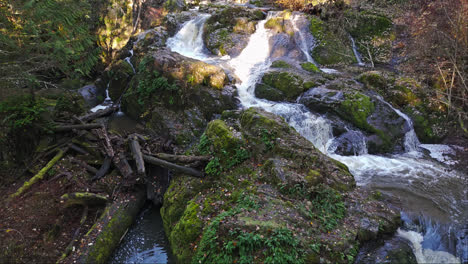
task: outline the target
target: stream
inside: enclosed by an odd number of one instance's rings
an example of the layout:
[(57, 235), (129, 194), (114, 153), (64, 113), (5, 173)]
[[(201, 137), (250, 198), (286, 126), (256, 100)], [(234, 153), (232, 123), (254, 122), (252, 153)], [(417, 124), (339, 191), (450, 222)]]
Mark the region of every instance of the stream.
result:
[[(201, 35), (203, 26), (209, 15), (202, 14), (187, 22), (176, 35), (168, 40), (171, 50), (188, 57), (219, 65), (226, 68), (226, 64), (241, 81), (236, 84), (242, 108), (257, 107), (284, 117), (287, 122), (325, 154), (346, 164), (355, 178), (358, 186), (366, 186), (401, 200), (403, 227), (398, 230), (397, 235), (407, 240), (412, 248), (419, 263), (459, 263), (468, 261), (468, 239), (467, 208), (468, 204), (466, 175), (449, 169), (447, 164), (451, 162), (446, 155), (454, 151), (452, 146), (420, 144), (414, 131), (411, 119), (403, 113), (386, 102), (397, 114), (406, 120), (406, 125), (410, 128), (405, 137), (405, 152), (400, 154), (374, 155), (367, 154), (367, 146), (362, 143), (356, 156), (341, 156), (333, 152), (333, 140), (331, 122), (324, 117), (310, 111), (303, 104), (295, 103), (272, 102), (254, 97), (255, 85), (271, 65), (269, 40), (273, 33), (263, 27), (267, 20), (278, 14), (270, 11), (266, 19), (258, 23), (256, 32), (251, 35), (249, 42), (240, 55), (234, 58), (214, 58), (206, 53)], [(306, 43), (312, 38), (303, 36), (309, 33), (295, 24), (300, 20), (300, 14), (294, 13), (292, 21), (294, 24), (296, 45), (303, 51), (307, 61), (313, 62), (309, 52), (314, 43)], [(357, 60), (361, 64), (360, 56), (355, 47), (353, 47)], [(320, 69), (325, 72), (340, 74), (332, 69)], [(220, 59), (227, 63), (219, 63)]]
[[(271, 64), (269, 39), (275, 34), (263, 27), (267, 20), (277, 15), (277, 12), (269, 12), (267, 18), (257, 24), (257, 30), (250, 37), (249, 43), (237, 57), (232, 58), (228, 56), (220, 57), (209, 55), (204, 45), (202, 36), (204, 24), (210, 15), (201, 13), (190, 21), (186, 22), (176, 35), (167, 40), (167, 46), (173, 51), (185, 56), (220, 66), (236, 75), (239, 80), (236, 84), (242, 108), (258, 107), (281, 116), (304, 137), (310, 141), (323, 153), (347, 165), (354, 177), (358, 186), (365, 186), (399, 199), (401, 204), (403, 225), (395, 235), (406, 240), (413, 250), (418, 263), (468, 263), (468, 203), (467, 176), (450, 169), (447, 165), (454, 162), (446, 154), (455, 154), (453, 146), (420, 144), (413, 127), (412, 119), (380, 98), (377, 98), (393, 109), (406, 123), (409, 128), (404, 140), (404, 153), (381, 155), (368, 154), (365, 141), (359, 143), (354, 156), (342, 156), (334, 153), (334, 142), (331, 123), (327, 118), (311, 111), (300, 103), (273, 102), (255, 97), (254, 90), (256, 84)], [(125, 237), (112, 258), (111, 263), (133, 262), (171, 263), (173, 260), (163, 230), (162, 222), (158, 209), (147, 207)], [(294, 39), (298, 47), (304, 54), (307, 61), (316, 64), (309, 53), (315, 44), (300, 13), (293, 12), (292, 22), (295, 32)], [(350, 38), (356, 58), (360, 66), (364, 65), (352, 39)], [(103, 104), (96, 107), (96, 110), (104, 108), (111, 104), (110, 98), (106, 98)], [(340, 74), (334, 69), (320, 68), (324, 73)], [(126, 61), (130, 63), (130, 57)]]

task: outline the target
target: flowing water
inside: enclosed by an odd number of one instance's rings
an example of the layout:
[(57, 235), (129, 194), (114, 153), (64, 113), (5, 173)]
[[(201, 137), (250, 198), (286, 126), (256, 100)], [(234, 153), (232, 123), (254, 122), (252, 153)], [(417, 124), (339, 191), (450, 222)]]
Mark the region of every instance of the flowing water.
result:
[[(333, 139), (331, 125), (327, 119), (310, 111), (303, 105), (296, 103), (273, 102), (255, 97), (254, 92), (255, 85), (271, 65), (269, 40), (272, 32), (264, 28), (264, 23), (277, 14), (271, 11), (266, 19), (258, 23), (256, 32), (251, 35), (249, 43), (238, 57), (224, 59), (240, 81), (236, 84), (242, 107), (259, 107), (284, 117), (287, 122), (325, 154), (346, 164), (355, 178), (358, 185), (377, 189), (387, 194), (400, 198), (406, 218), (405, 225), (397, 234), (410, 241), (419, 263), (456, 263), (468, 261), (468, 228), (465, 224), (468, 218), (467, 177), (459, 172), (449, 170), (447, 166), (440, 162), (448, 158), (443, 154), (453, 152), (453, 147), (440, 145), (421, 145), (414, 131), (411, 119), (403, 113), (386, 102), (398, 115), (405, 119), (409, 131), (405, 136), (405, 153), (381, 156), (367, 154), (365, 143), (360, 145), (360, 149), (356, 156), (341, 156), (333, 153)], [(202, 38), (203, 24), (209, 16), (203, 14), (186, 23), (176, 36), (168, 40), (168, 47), (185, 56), (216, 64), (218, 61), (205, 53)], [(296, 24), (299, 18), (294, 16), (293, 21), (297, 43), (306, 56), (307, 61), (314, 62), (309, 54), (310, 45), (304, 32)], [(414, 221), (421, 215), (431, 221)], [(326, 72), (334, 72), (330, 69), (321, 69)], [(425, 153), (422, 149), (429, 150), (430, 154)], [(222, 67), (226, 66), (218, 63)]]
[(114, 253), (109, 263), (115, 264), (120, 263), (156, 263), (160, 264), (171, 263), (175, 263), (175, 259), (172, 255), (169, 247), (169, 243), (164, 233), (162, 220), (159, 212), (159, 208), (150, 205), (145, 207), (136, 221), (126, 234), (119, 247)]
[(352, 45), (352, 49), (355, 56), (357, 62), (359, 66), (365, 66), (365, 65), (362, 60), (361, 56), (357, 49), (354, 38), (350, 35), (349, 36)]

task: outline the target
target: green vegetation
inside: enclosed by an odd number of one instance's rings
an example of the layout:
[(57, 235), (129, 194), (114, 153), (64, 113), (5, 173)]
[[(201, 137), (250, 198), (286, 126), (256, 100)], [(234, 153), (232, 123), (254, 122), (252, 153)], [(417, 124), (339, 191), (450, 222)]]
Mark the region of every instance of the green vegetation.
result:
[(273, 68), (291, 68), (291, 65), (284, 61), (280, 60), (277, 60), (275, 61), (271, 64), (272, 69)]
[(25, 131), (33, 127), (41, 128), (45, 129), (44, 124), (45, 121), (42, 115), (46, 110), (46, 106), (44, 101), (40, 99), (34, 100), (30, 95), (23, 96), (13, 97), (3, 102), (0, 102), (0, 115), (3, 116), (2, 124), (7, 126), (11, 132), (16, 131)]
[(38, 88), (51, 85), (55, 80), (65, 78), (79, 78), (91, 74), (99, 59), (99, 50), (96, 46), (96, 39), (91, 30), (93, 22), (90, 18), (92, 14), (92, 7), (88, 1), (59, 0), (51, 0), (33, 1), (19, 0), (8, 3), (0, 2), (0, 51), (0, 61), (8, 61), (0, 65), (1, 75), (0, 80), (9, 86), (18, 87), (27, 86), (33, 88)]
[(373, 103), (368, 96), (360, 93), (355, 93), (353, 94), (346, 94), (346, 100), (342, 102), (342, 103), (339, 107), (340, 116), (345, 119), (351, 122), (358, 127), (367, 131), (372, 132), (375, 130), (367, 121), (367, 117), (371, 115), (374, 112), (375, 108)]
[(304, 70), (311, 72), (317, 73), (321, 72), (319, 68), (314, 64), (310, 62), (305, 62), (307, 63), (302, 63), (301, 66)]
[(336, 190), (322, 186), (323, 185), (318, 185), (318, 188), (315, 189), (315, 193), (316, 197), (312, 201), (312, 215), (314, 218), (318, 218), (321, 225), (324, 230), (329, 231), (333, 230), (336, 227), (340, 220), (344, 218), (346, 211), (342, 196)]

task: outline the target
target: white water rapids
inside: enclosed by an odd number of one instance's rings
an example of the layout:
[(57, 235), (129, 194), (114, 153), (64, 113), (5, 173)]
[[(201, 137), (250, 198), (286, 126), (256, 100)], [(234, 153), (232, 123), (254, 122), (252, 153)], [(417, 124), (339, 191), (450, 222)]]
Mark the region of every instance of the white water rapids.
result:
[[(319, 150), (333, 158), (342, 162), (347, 165), (354, 176), (358, 185), (367, 185), (400, 197), (408, 210), (426, 214), (432, 217), (452, 223), (462, 224), (466, 219), (465, 207), (466, 195), (463, 176), (453, 171), (449, 172), (444, 165), (428, 158), (420, 150), (420, 144), (413, 129), (411, 119), (399, 110), (393, 108), (395, 112), (406, 120), (410, 129), (405, 138), (405, 153), (385, 156), (368, 155), (366, 149), (358, 152), (365, 155), (353, 156), (341, 156), (333, 153), (329, 147), (333, 143), (332, 129), (329, 121), (321, 116), (310, 112), (304, 105), (296, 103), (273, 102), (255, 97), (254, 93), (255, 85), (271, 64), (269, 39), (273, 33), (264, 27), (265, 22), (277, 14), (271, 11), (265, 20), (259, 22), (255, 33), (251, 35), (249, 42), (240, 55), (234, 58), (224, 58), (240, 81), (236, 84), (242, 108), (258, 107), (281, 116), (303, 136), (313, 143)], [(169, 49), (185, 56), (213, 63), (212, 56), (205, 55), (202, 35), (204, 22), (208, 19), (209, 15), (201, 14), (196, 18), (186, 23), (178, 33), (167, 41)], [(415, 234), (401, 236), (411, 240), (416, 254), (422, 253), (422, 257), (418, 255), (418, 261), (424, 260), (429, 262), (435, 259), (442, 262), (443, 258), (429, 257), (435, 254), (451, 255), (450, 261), (459, 259), (446, 252), (440, 251), (434, 251), (429, 249), (416, 252), (416, 244), (423, 242), (414, 238)], [(310, 45), (302, 42), (306, 39), (295, 25), (296, 41), (306, 56), (308, 61), (313, 62), (308, 51)]]

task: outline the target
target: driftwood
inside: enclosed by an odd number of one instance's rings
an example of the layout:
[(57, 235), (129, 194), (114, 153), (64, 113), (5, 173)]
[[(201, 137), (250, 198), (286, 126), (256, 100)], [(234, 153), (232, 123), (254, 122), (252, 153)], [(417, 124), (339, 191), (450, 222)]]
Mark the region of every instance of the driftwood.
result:
[(102, 125), (101, 129), (96, 129), (95, 131), (100, 139), (104, 141), (104, 148), (107, 154), (110, 158), (113, 158), (115, 154), (111, 143), (107, 133), (107, 130)]
[(71, 125), (56, 126), (56, 127), (52, 129), (56, 132), (65, 132), (70, 131), (75, 129), (78, 130), (86, 130), (98, 128), (102, 126), (101, 124), (96, 123), (92, 123), (90, 124)]
[(80, 120), (84, 122), (88, 122), (101, 117), (109, 115), (118, 110), (118, 106), (111, 106), (107, 108), (97, 111), (93, 113), (90, 113), (86, 115), (77, 118)]
[(71, 161), (83, 167), (88, 171), (94, 174), (95, 174), (99, 171), (94, 167), (89, 165), (85, 162), (81, 160), (74, 158), (72, 158)]
[(137, 169), (137, 173), (140, 175), (144, 175), (145, 173), (145, 166), (143, 158), (143, 153), (142, 155), (141, 147), (138, 141), (136, 136), (131, 137), (129, 144), (132, 154), (133, 158), (135, 161)]
[(72, 205), (82, 205), (86, 206), (101, 205), (105, 205), (109, 199), (104, 196), (92, 193), (86, 192), (75, 192), (77, 193), (64, 194), (61, 198), (62, 201), (65, 202), (65, 206), (68, 207)]
[(179, 163), (187, 163), (202, 162), (206, 162), (210, 161), (211, 157), (209, 156), (192, 156), (180, 155), (176, 155), (164, 153), (157, 153), (152, 155), (160, 159), (162, 159), (170, 162)]
[(10, 196), (11, 199), (20, 195), (30, 188), (33, 184), (43, 179), (44, 176), (50, 168), (52, 168), (63, 156), (68, 149), (68, 148), (64, 150), (59, 149), (59, 150), (55, 156), (48, 162), (46, 166), (42, 168), (39, 172), (28, 181), (23, 184), (23, 186), (18, 189), (15, 193)]
[(98, 180), (106, 175), (110, 168), (111, 162), (111, 158), (107, 156), (106, 156), (104, 160), (102, 165), (98, 171), (96, 171), (95, 175), (92, 180), (94, 180), (92, 181)]
[(195, 169), (182, 166), (160, 159), (147, 155), (143, 155), (144, 160), (149, 163), (155, 165), (163, 167), (179, 172), (196, 177), (200, 177), (199, 178), (203, 177), (203, 173), (201, 171), (195, 170)]

